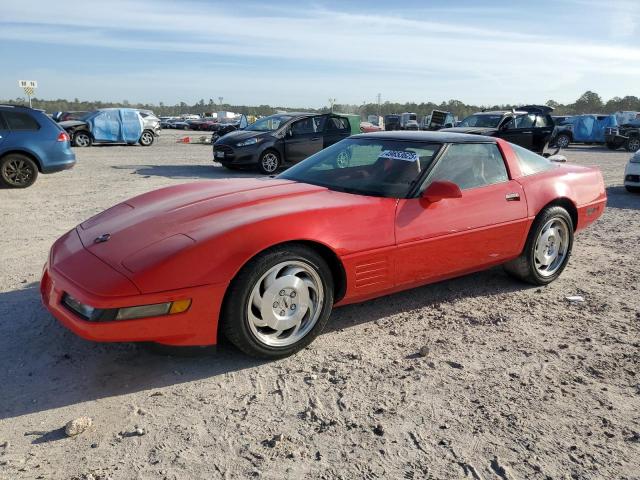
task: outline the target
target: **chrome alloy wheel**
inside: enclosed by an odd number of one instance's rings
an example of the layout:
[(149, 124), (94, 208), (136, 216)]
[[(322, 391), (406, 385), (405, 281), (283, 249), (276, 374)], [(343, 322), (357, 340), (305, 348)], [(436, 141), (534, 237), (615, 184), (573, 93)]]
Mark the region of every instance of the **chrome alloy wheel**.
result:
[(149, 145), (153, 140), (153, 135), (150, 133), (146, 131), (144, 132), (143, 132), (140, 139), (140, 143), (144, 145)]
[(90, 146), (91, 140), (88, 134), (84, 133), (77, 133), (75, 139), (75, 144), (80, 147), (86, 147)]
[(284, 347), (294, 344), (306, 336), (317, 322), (323, 308), (324, 298), (323, 284), (319, 275), (313, 267), (305, 262), (299, 261), (287, 261), (278, 264), (267, 271), (255, 284), (250, 295), (246, 309), (250, 330), (257, 340), (265, 345), (272, 347)]
[(275, 172), (278, 166), (278, 157), (273, 152), (268, 152), (263, 156), (261, 160), (262, 166), (265, 172), (271, 173)]
[(569, 227), (563, 219), (559, 218), (552, 218), (542, 228), (535, 243), (534, 256), (535, 267), (539, 275), (543, 277), (549, 277), (553, 275), (560, 269), (564, 262), (569, 248), (570, 237), (569, 232)]

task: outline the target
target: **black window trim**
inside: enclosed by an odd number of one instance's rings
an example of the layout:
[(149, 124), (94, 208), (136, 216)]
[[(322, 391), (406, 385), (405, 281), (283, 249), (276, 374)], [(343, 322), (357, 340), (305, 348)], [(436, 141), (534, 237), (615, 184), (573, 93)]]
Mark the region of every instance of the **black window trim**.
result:
[(3, 113), (3, 111), (0, 111), (0, 130), (9, 130), (8, 124), (4, 118)]

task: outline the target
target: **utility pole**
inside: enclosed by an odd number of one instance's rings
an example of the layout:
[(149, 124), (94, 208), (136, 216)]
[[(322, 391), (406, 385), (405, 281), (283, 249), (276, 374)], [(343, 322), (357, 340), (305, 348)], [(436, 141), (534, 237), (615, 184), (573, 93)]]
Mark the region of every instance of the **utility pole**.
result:
[(220, 103), (221, 108), (222, 107), (223, 101), (223, 97), (221, 96), (219, 96), (218, 99)]
[(377, 116), (380, 117), (381, 105), (381, 95), (379, 92), (377, 95), (377, 103), (378, 107), (377, 112)]
[(337, 99), (335, 98), (329, 98), (328, 100), (330, 104), (330, 109), (332, 114), (333, 112), (334, 105)]

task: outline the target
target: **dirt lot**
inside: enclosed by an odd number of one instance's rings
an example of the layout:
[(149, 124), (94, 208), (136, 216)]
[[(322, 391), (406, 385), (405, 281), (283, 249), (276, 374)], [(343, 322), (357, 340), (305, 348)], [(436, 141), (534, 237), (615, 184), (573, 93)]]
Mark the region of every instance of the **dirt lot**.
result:
[[(230, 176), (227, 171), (212, 164), (210, 146), (175, 144), (176, 133), (167, 133), (152, 147), (95, 147), (77, 151), (78, 167), (68, 172), (41, 177), (33, 187), (22, 191), (0, 190), (0, 479), (58, 479), (335, 478), (604, 479), (640, 479), (640, 196), (626, 193), (620, 184), (628, 153), (578, 146), (565, 151), (570, 162), (602, 166), (608, 187), (609, 206), (601, 221), (578, 237), (569, 266), (558, 281), (543, 289), (511, 281), (499, 268), (334, 311), (328, 330), (305, 351), (278, 362), (256, 362), (227, 347), (195, 357), (161, 356), (131, 344), (94, 344), (78, 338), (59, 325), (40, 305), (37, 282), (49, 248), (56, 238), (86, 218), (130, 196), (175, 183)], [(67, 421), (85, 414), (93, 418), (94, 426), (75, 438), (66, 438), (62, 429)], [(573, 304), (564, 297), (581, 294), (586, 301)]]

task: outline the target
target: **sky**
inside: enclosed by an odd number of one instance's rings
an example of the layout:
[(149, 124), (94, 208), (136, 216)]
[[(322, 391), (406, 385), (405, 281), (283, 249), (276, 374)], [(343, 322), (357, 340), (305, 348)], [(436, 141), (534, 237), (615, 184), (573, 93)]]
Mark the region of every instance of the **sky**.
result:
[(339, 105), (375, 102), (379, 92), (383, 102), (438, 102), (453, 99), (476, 105), (541, 103), (551, 99), (564, 103), (572, 102), (588, 89), (598, 92), (605, 100), (615, 96), (640, 95), (640, 9), (638, 0), (529, 0), (381, 1), (304, 1), (111, 0), (106, 2), (67, 0), (24, 0), (4, 2), (0, 9), (0, 99), (23, 96), (17, 80), (38, 80), (37, 97), (175, 104), (222, 98), (228, 104), (322, 107), (333, 97)]

